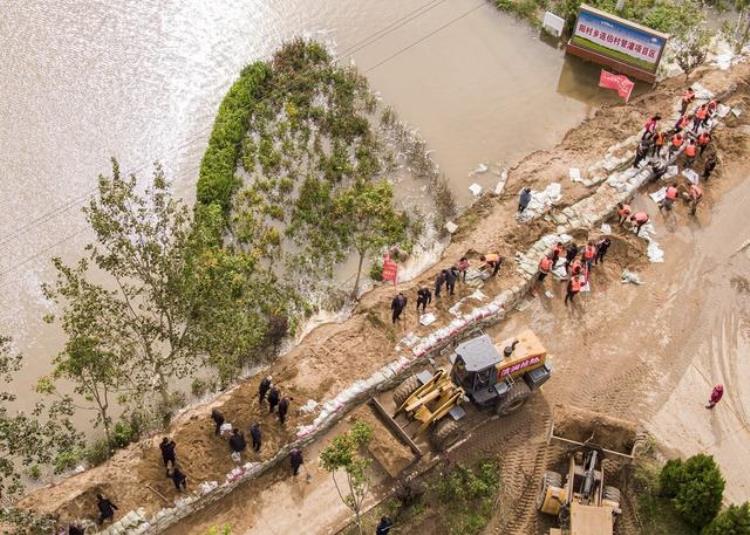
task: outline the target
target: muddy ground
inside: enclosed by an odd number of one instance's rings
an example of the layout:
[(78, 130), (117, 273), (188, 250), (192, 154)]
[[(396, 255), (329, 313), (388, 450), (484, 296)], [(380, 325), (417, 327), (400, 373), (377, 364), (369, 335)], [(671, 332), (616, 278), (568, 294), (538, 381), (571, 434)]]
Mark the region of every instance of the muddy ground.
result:
[[(534, 533), (538, 524), (532, 507), (534, 478), (547, 464), (542, 438), (552, 403), (571, 403), (648, 423), (650, 418), (672, 421), (670, 414), (659, 416), (658, 408), (669, 406), (671, 393), (689, 368), (699, 347), (709, 355), (715, 329), (734, 325), (734, 334), (744, 322), (733, 304), (744, 298), (748, 274), (730, 275), (733, 263), (727, 260), (734, 239), (743, 242), (742, 210), (722, 228), (708, 224), (723, 189), (731, 186), (721, 180), (709, 186), (704, 204), (696, 220), (689, 220), (683, 208), (662, 222), (649, 198), (642, 201), (657, 223), (661, 243), (669, 260), (664, 265), (644, 265), (642, 244), (625, 235), (611, 249), (613, 264), (597, 272), (592, 294), (582, 298), (573, 311), (562, 306), (562, 288), (548, 281), (554, 299), (540, 295), (496, 329), (509, 335), (527, 324), (536, 330), (554, 356), (556, 377), (523, 411), (484, 433), (469, 448), (457, 450), (456, 457), (483, 450), (501, 451), (504, 479), (502, 503), (493, 524), (496, 533)], [(445, 261), (413, 281), (399, 286), (411, 298), (406, 321), (394, 329), (390, 323), (388, 304), (393, 295), (393, 287), (381, 287), (365, 295), (348, 322), (317, 328), (297, 347), (270, 367), (275, 380), (298, 407), (310, 399), (320, 401), (332, 397), (359, 377), (367, 376), (393, 358), (395, 342), (407, 332), (425, 333), (413, 311), (415, 287), (431, 283), (437, 269), (465, 254), (497, 250), (510, 257), (553, 229), (552, 224), (540, 220), (520, 225), (514, 217), (517, 191), (525, 184), (540, 190), (551, 181), (562, 181), (565, 206), (593, 192), (566, 179), (569, 166), (584, 168), (600, 158), (607, 147), (637, 132), (648, 114), (670, 110), (684, 80), (673, 80), (629, 105), (606, 108), (570, 132), (555, 150), (532, 154), (511, 170), (505, 194), (484, 200), (463, 220), (467, 222), (445, 253)], [(177, 496), (169, 481), (165, 480), (154, 438), (124, 450), (102, 466), (31, 494), (22, 504), (69, 519), (92, 514), (94, 492), (105, 492), (118, 504), (120, 514), (141, 506), (152, 513)], [(221, 480), (232, 467), (227, 444), (214, 436), (208, 415), (212, 406), (219, 406), (229, 421), (245, 430), (254, 421), (260, 421), (265, 432), (264, 450), (249, 460), (269, 458), (276, 446), (292, 439), (297, 425), (309, 422), (313, 417), (294, 411), (284, 427), (257, 405), (257, 377), (231, 390), (211, 405), (190, 410), (175, 421), (170, 432), (177, 442), (177, 457), (194, 486), (202, 481)], [(723, 89), (738, 80), (744, 95), (750, 67), (742, 65), (729, 72), (708, 71), (695, 75), (708, 89)], [(727, 163), (746, 153), (745, 137), (736, 128), (716, 135)], [(510, 261), (482, 292), (491, 296), (520, 282)], [(218, 519), (233, 520), (235, 507), (248, 513), (247, 501), (227, 497), (205, 512)], [(642, 271), (647, 286), (620, 285), (620, 263)], [(432, 310), (445, 319), (451, 304), (474, 290), (458, 286), (455, 297), (443, 297)], [(182, 533), (201, 533), (208, 517), (184, 520), (178, 528)], [(745, 414), (738, 390), (729, 389), (725, 406), (734, 406), (740, 420)], [(719, 420), (707, 432), (720, 444), (723, 423)], [(286, 473), (279, 467), (262, 478), (269, 485)], [(709, 372), (731, 370), (734, 365), (717, 363)], [(731, 317), (723, 323), (715, 315), (723, 311)], [(699, 411), (695, 418), (717, 418), (718, 411), (707, 416)], [(730, 202), (740, 203), (738, 195), (729, 195)], [(750, 102), (740, 102), (740, 107), (750, 111)], [(701, 405), (703, 392), (694, 394)], [(672, 443), (678, 452), (681, 439)], [(682, 430), (689, 434), (689, 421)]]

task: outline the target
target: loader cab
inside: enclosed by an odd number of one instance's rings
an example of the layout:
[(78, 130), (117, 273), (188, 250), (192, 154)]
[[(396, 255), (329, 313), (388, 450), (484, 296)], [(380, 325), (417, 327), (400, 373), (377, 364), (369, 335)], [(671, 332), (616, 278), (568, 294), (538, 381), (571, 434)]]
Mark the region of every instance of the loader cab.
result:
[(504, 382), (498, 385), (497, 367), (502, 358), (489, 337), (483, 334), (475, 338), (459, 344), (450, 359), (452, 364), (451, 378), (456, 385), (461, 386), (469, 397), (477, 404), (484, 405), (492, 402), (507, 388)]

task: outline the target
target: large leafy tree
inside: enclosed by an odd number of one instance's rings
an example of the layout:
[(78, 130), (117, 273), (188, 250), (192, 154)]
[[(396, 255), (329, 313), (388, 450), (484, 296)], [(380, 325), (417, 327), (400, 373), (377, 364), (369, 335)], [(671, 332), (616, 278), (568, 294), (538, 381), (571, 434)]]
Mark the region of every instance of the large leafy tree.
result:
[(220, 235), (224, 220), (218, 207), (201, 208), (195, 224), (186, 206), (174, 198), (162, 169), (157, 165), (151, 181), (141, 193), (136, 176), (122, 177), (117, 161), (112, 161), (112, 176), (99, 176), (98, 193), (83, 211), (97, 239), (86, 247), (89, 257), (70, 267), (58, 258), (53, 260), (57, 274), (55, 282), (44, 286), (46, 296), (62, 305), (60, 323), (68, 338), (66, 348), (57, 360), (57, 374), (73, 381), (80, 392), (97, 402), (101, 421), (106, 424), (108, 417), (103, 411), (107, 404), (108, 392), (125, 392), (130, 400), (153, 402), (161, 415), (168, 415), (175, 402), (174, 380), (191, 376), (202, 363), (214, 364), (226, 379), (233, 377), (261, 345), (265, 337), (266, 307), (282, 307), (283, 299), (265, 277), (256, 277), (256, 257), (251, 253), (238, 253), (222, 249)]
[(665, 465), (660, 476), (661, 490), (663, 495), (672, 498), (676, 510), (684, 520), (698, 528), (705, 526), (710, 523), (720, 510), (725, 486), (725, 481), (712, 456), (703, 454), (697, 454), (684, 461), (678, 460), (672, 460)]
[[(24, 466), (49, 464), (54, 462), (58, 456), (79, 448), (82, 443), (82, 437), (75, 429), (70, 419), (74, 411), (72, 400), (68, 397), (49, 405), (38, 402), (30, 413), (14, 410), (13, 405), (17, 396), (6, 391), (0, 391), (0, 505), (4, 506), (0, 513), (0, 521), (9, 517), (15, 518), (14, 511), (4, 508), (10, 505), (22, 489), (22, 484), (19, 469)], [(10, 383), (22, 364), (22, 357), (11, 350), (11, 338), (0, 336), (0, 379), (6, 383)]]
[(739, 506), (731, 505), (723, 511), (707, 526), (702, 530), (701, 535), (750, 535), (750, 503), (746, 502)]

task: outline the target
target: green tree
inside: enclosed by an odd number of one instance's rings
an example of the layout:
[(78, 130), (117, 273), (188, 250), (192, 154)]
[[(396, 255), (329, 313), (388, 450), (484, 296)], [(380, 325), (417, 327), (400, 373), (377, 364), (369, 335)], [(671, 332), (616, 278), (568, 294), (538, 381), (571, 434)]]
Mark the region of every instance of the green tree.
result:
[(660, 478), (662, 489), (666, 496), (673, 496), (673, 502), (675, 509), (686, 522), (698, 528), (706, 526), (716, 515), (720, 509), (725, 485), (722, 475), (712, 456), (699, 454), (689, 458), (683, 462), (676, 462), (667, 463), (663, 469)]
[(746, 502), (739, 506), (731, 505), (712, 520), (710, 524), (703, 529), (700, 535), (750, 535), (750, 503)]
[(735, 8), (737, 11), (737, 19), (735, 23), (725, 22), (722, 28), (723, 35), (732, 46), (735, 53), (739, 54), (747, 43), (750, 38), (750, 13), (747, 12), (750, 5), (750, 0), (735, 0)]
[[(36, 403), (30, 414), (13, 409), (16, 395), (5, 391), (0, 391), (0, 505), (10, 506), (22, 489), (22, 485), (18, 468), (36, 465), (45, 465), (53, 463), (57, 457), (79, 448), (82, 444), (82, 437), (75, 429), (70, 419), (74, 411), (72, 401), (68, 396), (48, 406), (40, 402)], [(13, 352), (11, 348), (11, 339), (0, 335), (0, 377), (5, 384), (12, 382), (14, 374), (22, 367), (22, 356)], [(4, 520), (12, 521), (29, 516), (4, 507), (0, 512), (0, 522)]]
[(358, 295), (362, 267), (366, 257), (378, 252), (388, 245), (394, 245), (406, 240), (409, 223), (407, 216), (396, 211), (393, 206), (393, 189), (386, 180), (375, 182), (358, 181), (351, 187), (341, 192), (334, 200), (334, 212), (339, 223), (346, 226), (345, 244), (358, 254), (358, 264), (355, 282), (352, 294), (355, 299)]
[(694, 26), (684, 33), (677, 42), (678, 47), (675, 55), (675, 59), (687, 78), (692, 71), (699, 66), (704, 63), (708, 52), (708, 45), (712, 35), (710, 31), (700, 26)]
[[(370, 477), (369, 468), (372, 460), (365, 456), (363, 450), (372, 438), (373, 431), (369, 425), (360, 421), (356, 421), (349, 431), (335, 437), (331, 443), (320, 454), (321, 463), (324, 469), (330, 473), (337, 491), (342, 501), (355, 514), (355, 522), (361, 535), (363, 533), (361, 514), (362, 506), (370, 486)], [(346, 476), (346, 487), (344, 491), (336, 478), (337, 471), (343, 471)]]

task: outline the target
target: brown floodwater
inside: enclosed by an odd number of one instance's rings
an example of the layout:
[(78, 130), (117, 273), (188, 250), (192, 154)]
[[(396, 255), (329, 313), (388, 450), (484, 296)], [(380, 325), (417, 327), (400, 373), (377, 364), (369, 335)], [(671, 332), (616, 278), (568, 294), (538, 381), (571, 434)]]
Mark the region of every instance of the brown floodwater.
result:
[[(27, 362), (13, 389), (23, 393), (45, 372), (63, 340), (60, 333), (40, 320), (51, 309), (41, 295), (40, 284), (52, 276), (49, 258), (57, 255), (74, 262), (89, 238), (80, 208), (95, 187), (97, 174), (108, 172), (109, 156), (116, 156), (125, 171), (147, 174), (153, 161), (162, 161), (179, 195), (191, 202), (199, 164), (217, 108), (225, 92), (245, 63), (268, 57), (278, 45), (295, 34), (316, 38), (331, 46), (344, 62), (354, 61), (368, 76), (375, 91), (426, 139), (462, 207), (472, 200), (467, 187), (474, 181), (489, 189), (499, 180), (496, 171), (534, 150), (550, 147), (597, 106), (617, 98), (595, 88), (598, 69), (564, 58), (563, 52), (539, 39), (527, 24), (500, 13), (484, 0), (381, 0), (373, 3), (354, 0), (234, 0), (217, 3), (190, 1), (57, 2), (0, 0), (0, 283), (0, 332), (11, 334)], [(469, 176), (481, 162), (489, 166), (489, 172)], [(23, 396), (25, 406), (34, 396)]]

